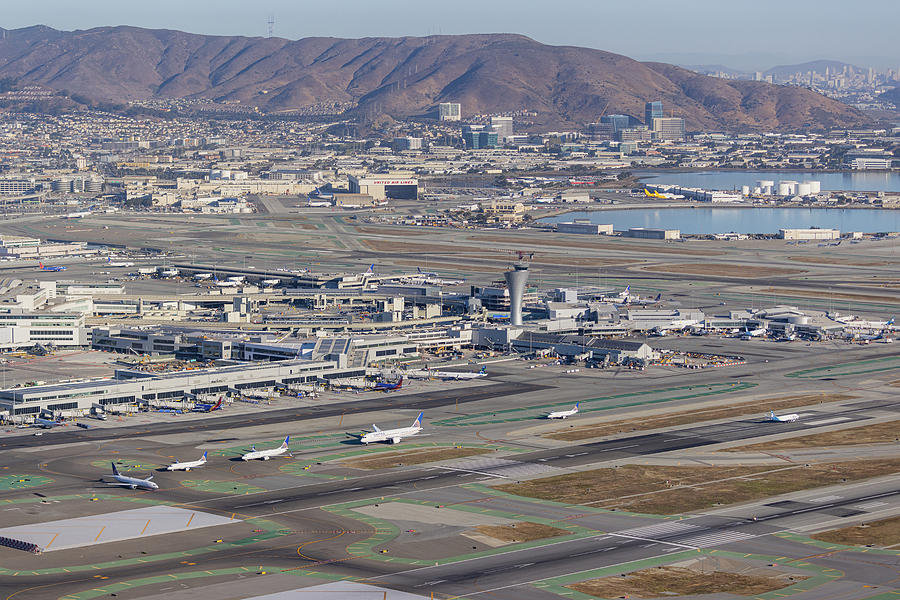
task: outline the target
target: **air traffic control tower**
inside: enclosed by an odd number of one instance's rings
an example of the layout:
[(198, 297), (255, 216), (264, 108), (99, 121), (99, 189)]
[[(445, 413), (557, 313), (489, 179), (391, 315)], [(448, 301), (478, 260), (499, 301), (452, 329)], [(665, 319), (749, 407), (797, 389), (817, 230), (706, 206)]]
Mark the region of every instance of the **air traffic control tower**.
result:
[(521, 261), (514, 265), (513, 269), (504, 273), (510, 299), (510, 324), (520, 326), (523, 324), (522, 310), (526, 283), (529, 275), (528, 264)]

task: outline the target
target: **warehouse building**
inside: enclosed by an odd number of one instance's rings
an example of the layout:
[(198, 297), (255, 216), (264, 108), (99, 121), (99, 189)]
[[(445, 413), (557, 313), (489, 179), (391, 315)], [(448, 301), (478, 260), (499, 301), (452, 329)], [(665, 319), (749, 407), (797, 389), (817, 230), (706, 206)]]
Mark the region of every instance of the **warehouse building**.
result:
[(562, 233), (584, 234), (595, 235), (603, 234), (608, 235), (613, 235), (613, 224), (596, 224), (584, 221), (576, 221), (572, 222), (557, 223), (557, 232)]
[(631, 228), (624, 232), (622, 236), (626, 237), (646, 239), (669, 240), (673, 240), (680, 239), (680, 230), (674, 229), (658, 229), (638, 227), (639, 228)]
[(349, 190), (351, 194), (365, 194), (371, 196), (377, 201), (382, 201), (388, 199), (397, 199), (414, 200), (418, 198), (418, 180), (414, 178), (403, 177), (383, 176), (357, 177), (350, 174), (349, 179)]
[(808, 229), (779, 229), (778, 238), (786, 240), (831, 240), (840, 239), (841, 235), (840, 230), (834, 229), (825, 229), (812, 228)]

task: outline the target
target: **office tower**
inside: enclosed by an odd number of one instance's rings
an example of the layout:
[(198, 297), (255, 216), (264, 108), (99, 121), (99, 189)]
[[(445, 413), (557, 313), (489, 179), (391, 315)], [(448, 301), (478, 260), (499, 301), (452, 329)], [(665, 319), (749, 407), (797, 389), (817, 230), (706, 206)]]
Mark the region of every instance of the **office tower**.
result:
[(459, 121), (461, 118), (461, 105), (458, 103), (439, 103), (439, 121)]
[(499, 116), (497, 117), (491, 117), (491, 129), (497, 133), (500, 142), (505, 142), (506, 139), (514, 134), (513, 125), (513, 117)]
[(684, 138), (685, 128), (684, 119), (672, 117), (664, 118), (653, 118), (653, 137), (658, 140), (680, 140)]
[(652, 102), (647, 102), (645, 106), (645, 125), (652, 126), (654, 119), (664, 117), (663, 104), (661, 101), (654, 101)]

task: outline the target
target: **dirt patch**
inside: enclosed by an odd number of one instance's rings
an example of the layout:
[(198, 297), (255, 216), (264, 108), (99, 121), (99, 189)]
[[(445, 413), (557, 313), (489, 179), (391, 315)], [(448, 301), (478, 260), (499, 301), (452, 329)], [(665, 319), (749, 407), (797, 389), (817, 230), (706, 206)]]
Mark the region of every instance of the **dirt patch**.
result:
[(824, 256), (790, 256), (787, 260), (810, 264), (820, 264), (829, 265), (838, 264), (852, 266), (884, 266), (892, 263), (885, 261), (863, 261)]
[(729, 448), (725, 451), (734, 452), (767, 451), (837, 446), (852, 446), (862, 444), (877, 444), (892, 443), (900, 441), (900, 425), (895, 421), (850, 428), (804, 436), (744, 446)]
[(651, 254), (676, 254), (688, 256), (717, 256), (727, 254), (722, 251), (687, 248), (682, 243), (678, 246), (664, 245), (651, 245), (643, 243), (633, 243), (629, 241), (613, 241), (593, 242), (589, 236), (585, 236), (584, 242), (579, 242), (546, 236), (526, 238), (522, 236), (472, 235), (468, 239), (475, 241), (496, 242), (509, 244), (513, 248), (519, 249), (523, 242), (538, 243), (541, 247), (550, 246), (569, 248), (622, 251), (637, 252)]
[(841, 299), (880, 302), (888, 302), (895, 303), (896, 301), (890, 297), (879, 295), (871, 295), (824, 291), (820, 292), (804, 290), (777, 288), (768, 288), (760, 290), (761, 293), (794, 296), (816, 298)]
[(875, 546), (888, 547), (900, 544), (900, 516), (844, 528), (827, 531), (810, 536), (814, 539), (826, 542), (848, 545), (856, 545), (861, 546), (870, 544)]
[(759, 401), (749, 401), (745, 403), (694, 410), (687, 413), (683, 411), (674, 411), (644, 418), (628, 419), (582, 426), (561, 430), (542, 436), (550, 439), (573, 441), (611, 435), (701, 422), (778, 410), (785, 410), (798, 407), (830, 402), (847, 401), (857, 397), (843, 394), (806, 394), (776, 398), (766, 399)]
[(806, 577), (795, 577), (791, 581), (776, 577), (764, 577), (719, 571), (703, 572), (677, 567), (661, 567), (633, 572), (623, 577), (607, 577), (580, 582), (565, 586), (576, 591), (602, 598), (656, 598), (662, 596), (678, 596), (729, 593), (741, 596), (752, 596), (778, 590)]
[(466, 255), (478, 253), (480, 249), (467, 250), (459, 246), (443, 244), (428, 244), (402, 241), (363, 239), (362, 243), (377, 252), (382, 252), (413, 253), (418, 254), (427, 253), (447, 255)]
[(493, 451), (485, 448), (428, 448), (419, 450), (379, 452), (372, 456), (367, 456), (341, 461), (341, 465), (359, 469), (372, 470), (392, 468), (401, 466), (427, 463), (442, 460), (447, 460), (488, 453)]
[(570, 534), (571, 532), (547, 525), (525, 521), (506, 525), (482, 525), (475, 528), (478, 533), (482, 534), (507, 543), (517, 543), (549, 538)]
[(677, 264), (666, 264), (643, 267), (641, 270), (657, 272), (731, 277), (746, 278), (758, 278), (793, 275), (805, 272), (801, 270), (779, 267), (763, 267), (738, 264), (718, 263), (679, 263)]
[(890, 382), (889, 382), (888, 386), (889, 385), (892, 387), (900, 387), (900, 380), (895, 380)]
[(775, 468), (763, 466), (747, 467), (690, 467), (643, 465), (627, 465), (617, 468), (606, 468), (497, 486), (501, 490), (513, 494), (572, 504), (588, 504), (605, 508), (656, 514), (678, 514), (724, 505), (761, 499), (786, 493), (896, 473), (900, 468), (900, 459), (887, 459), (818, 464)]
[(358, 226), (353, 228), (360, 234), (383, 235), (400, 237), (413, 236), (425, 236), (434, 235), (434, 229), (417, 228), (415, 227), (402, 228), (386, 226), (382, 227), (374, 226)]

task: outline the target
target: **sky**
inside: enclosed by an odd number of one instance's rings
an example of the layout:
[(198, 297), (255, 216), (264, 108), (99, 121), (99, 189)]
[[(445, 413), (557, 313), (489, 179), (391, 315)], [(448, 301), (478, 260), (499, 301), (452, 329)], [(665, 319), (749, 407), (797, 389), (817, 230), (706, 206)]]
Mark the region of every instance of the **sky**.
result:
[(547, 44), (585, 46), (623, 54), (641, 60), (660, 60), (682, 64), (720, 64), (746, 70), (763, 70), (771, 66), (824, 58), (883, 68), (900, 66), (896, 28), (900, 15), (900, 0), (704, 0), (421, 0), (158, 0), (139, 2), (116, 0), (31, 0), (3, 0), (0, 27), (11, 29), (41, 24), (64, 30), (84, 29), (108, 25), (131, 25), (143, 27), (177, 29), (201, 34), (265, 36), (269, 17), (275, 17), (274, 35), (292, 39), (313, 36), (353, 37), (480, 33), (520, 33)]

